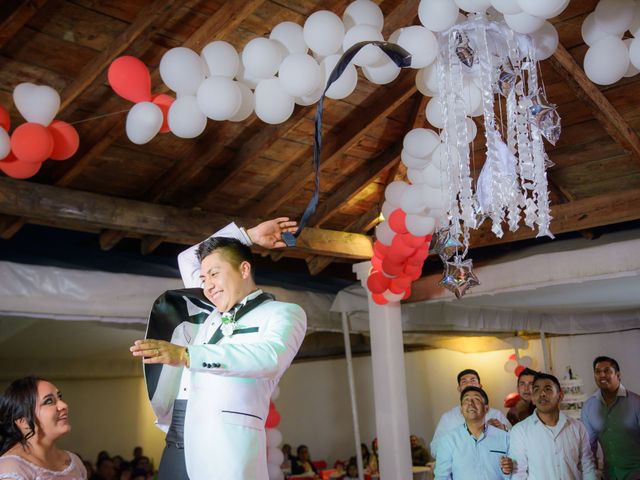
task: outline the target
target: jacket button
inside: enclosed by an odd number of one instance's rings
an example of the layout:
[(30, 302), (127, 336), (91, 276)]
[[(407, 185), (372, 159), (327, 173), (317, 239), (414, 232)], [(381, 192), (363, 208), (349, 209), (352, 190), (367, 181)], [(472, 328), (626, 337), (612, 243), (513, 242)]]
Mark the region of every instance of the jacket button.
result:
[(202, 367), (205, 368), (207, 367), (207, 363), (205, 362), (203, 362)]
[(212, 366), (214, 368), (220, 368), (221, 366), (221, 364), (219, 363), (213, 363)]

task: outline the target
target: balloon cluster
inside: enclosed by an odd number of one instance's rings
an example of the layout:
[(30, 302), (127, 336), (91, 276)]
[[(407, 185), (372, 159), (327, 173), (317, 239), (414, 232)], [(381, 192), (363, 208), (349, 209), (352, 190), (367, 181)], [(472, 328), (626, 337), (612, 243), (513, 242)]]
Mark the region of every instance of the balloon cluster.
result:
[[(581, 29), (583, 39), (589, 47), (584, 58), (584, 70), (589, 79), (599, 85), (610, 85), (625, 77), (630, 77), (640, 73), (640, 4), (634, 0), (600, 0), (593, 12), (586, 16)], [(635, 38), (622, 39), (627, 31)]]
[(107, 74), (108, 81), (115, 93), (125, 99), (136, 104), (128, 112), (125, 129), (128, 137), (134, 144), (145, 144), (152, 140), (159, 132), (164, 133), (169, 132), (168, 121), (168, 112), (174, 100), (171, 96), (164, 94), (151, 94), (151, 77), (145, 64), (137, 58), (132, 56), (122, 56), (113, 61), (110, 65)]
[(533, 364), (533, 360), (530, 356), (525, 356), (517, 358), (515, 353), (509, 356), (507, 361), (504, 365), (504, 370), (508, 373), (513, 373), (517, 378), (521, 372), (527, 368), (532, 368)]
[(269, 411), (265, 425), (266, 432), (267, 460), (267, 465), (269, 480), (284, 480), (284, 475), (280, 467), (284, 461), (284, 456), (279, 446), (282, 442), (283, 437), (281, 432), (277, 428), (280, 422), (280, 415), (273, 402), (279, 396), (279, 389), (276, 385), (269, 407)]
[(13, 95), (14, 104), (26, 122), (20, 125), (10, 134), (10, 116), (4, 108), (0, 105), (0, 170), (10, 177), (24, 179), (34, 176), (40, 169), (43, 162), (48, 159), (57, 160), (65, 160), (74, 155), (79, 146), (79, 135), (75, 128), (66, 122), (54, 119), (60, 109), (60, 96), (52, 87), (25, 83), (21, 83), (14, 88)]

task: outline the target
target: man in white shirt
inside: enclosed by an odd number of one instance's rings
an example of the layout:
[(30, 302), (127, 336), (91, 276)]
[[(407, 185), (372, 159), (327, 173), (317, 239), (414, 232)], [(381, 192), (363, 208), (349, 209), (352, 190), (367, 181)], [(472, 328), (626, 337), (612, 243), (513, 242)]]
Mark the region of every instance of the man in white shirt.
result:
[(513, 479), (546, 480), (554, 479), (565, 480), (596, 480), (596, 471), (587, 432), (584, 426), (579, 420), (567, 416), (558, 409), (563, 395), (558, 379), (550, 374), (538, 373), (535, 377), (532, 389), (533, 401), (536, 408), (534, 414), (515, 425), (511, 431), (511, 445), (510, 456), (515, 462)]
[[(151, 394), (151, 402), (160, 427), (167, 431), (167, 443), (160, 466), (159, 478), (167, 480), (243, 480), (248, 479), (267, 480), (265, 423), (273, 390), (300, 347), (306, 331), (306, 315), (298, 305), (275, 301), (256, 287), (249, 245), (254, 242), (262, 246), (284, 246), (280, 234), (292, 230), (296, 223), (283, 218), (261, 224), (247, 231), (231, 224), (210, 238), (180, 254), (178, 263), (186, 287), (203, 286), (204, 298), (193, 300), (187, 295), (197, 289), (176, 291), (180, 296), (177, 311), (188, 317), (174, 331), (170, 341), (149, 338), (136, 341), (131, 350), (135, 356), (143, 357), (144, 364), (163, 364), (162, 372)], [(201, 314), (207, 306), (204, 299), (214, 306), (209, 314)], [(190, 322), (192, 316), (199, 320)]]
[[(456, 405), (450, 410), (446, 412), (441, 416), (430, 445), (431, 455), (437, 459), (437, 451), (440, 439), (445, 434), (464, 424), (465, 422), (460, 405)], [(460, 394), (466, 387), (471, 386), (482, 388), (478, 372), (472, 369), (465, 369), (458, 374), (457, 379), (457, 390)], [(486, 414), (487, 423), (497, 428), (504, 430), (511, 428), (511, 425), (503, 413), (498, 410), (493, 408), (489, 408)]]

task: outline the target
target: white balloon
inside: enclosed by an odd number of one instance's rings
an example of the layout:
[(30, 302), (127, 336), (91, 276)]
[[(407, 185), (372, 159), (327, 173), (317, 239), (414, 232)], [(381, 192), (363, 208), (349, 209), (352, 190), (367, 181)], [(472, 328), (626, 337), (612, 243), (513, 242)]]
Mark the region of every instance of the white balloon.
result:
[(533, 358), (529, 356), (522, 356), (524, 357), (520, 357), (520, 362), (519, 360), (520, 365), (522, 365), (529, 368), (533, 366)]
[(414, 185), (424, 184), (423, 173), (423, 169), (419, 168), (407, 168), (407, 177), (410, 183)]
[(587, 50), (584, 60), (584, 69), (586, 74), (590, 80), (597, 84), (604, 85), (609, 85), (615, 83), (623, 77), (629, 66), (629, 60), (631, 52), (620, 38), (612, 36), (608, 36), (601, 39)]
[(480, 106), (482, 101), (482, 93), (479, 87), (471, 80), (466, 77), (463, 81), (463, 88), (461, 93), (464, 106), (465, 113), (470, 114), (477, 110)]
[(424, 204), (427, 208), (434, 209), (445, 209), (448, 203), (448, 193), (446, 190), (439, 188), (434, 188), (427, 185), (422, 185), (422, 191)]
[(561, 14), (566, 8), (571, 0), (563, 0), (560, 6), (547, 18), (552, 18), (557, 16)]
[[(631, 57), (631, 51), (630, 53), (630, 61), (629, 66), (627, 70), (624, 75), (624, 77), (630, 77), (634, 76), (639, 73), (640, 73), (640, 69), (636, 68)], [(630, 38), (623, 41), (629, 50), (630, 49), (631, 43), (636, 39)], [(634, 55), (638, 56), (638, 60), (640, 60), (640, 41), (636, 46), (637, 52), (634, 53)]]
[(170, 106), (168, 114), (168, 125), (171, 131), (177, 136), (183, 138), (195, 138), (205, 130), (207, 118), (201, 111), (198, 106), (197, 100), (195, 96), (183, 95), (177, 98)]
[(636, 68), (640, 69), (640, 38), (635, 38), (629, 43), (628, 48), (630, 63)]
[(277, 78), (260, 81), (255, 91), (255, 113), (264, 123), (275, 124), (282, 123), (288, 119), (293, 112), (295, 105), (293, 97), (285, 92)]
[(267, 461), (269, 464), (280, 465), (284, 462), (284, 457), (283, 453), (279, 448), (275, 447), (267, 447)]
[(289, 54), (282, 62), (278, 75), (281, 85), (285, 92), (292, 96), (297, 97), (308, 95), (316, 89), (320, 83), (321, 77), (321, 69), (317, 62), (310, 55), (302, 53)]
[(242, 92), (238, 83), (230, 78), (219, 76), (212, 76), (204, 80), (198, 89), (196, 97), (200, 109), (209, 119), (220, 121), (229, 119), (237, 113), (242, 103)]
[(203, 62), (200, 56), (191, 49), (183, 47), (177, 47), (171, 49), (166, 52), (161, 59), (159, 67), (160, 75), (163, 81), (170, 89), (179, 94), (191, 96), (196, 94), (198, 88), (205, 78), (205, 71)]
[(401, 150), (401, 160), (404, 165), (408, 168), (420, 169), (425, 168), (427, 164), (431, 159), (427, 157), (416, 157), (408, 153), (406, 149)]
[[(279, 385), (276, 385), (270, 397), (272, 401), (274, 401), (278, 399), (280, 394), (280, 389)], [(272, 429), (270, 430), (274, 430), (276, 429)]]
[(408, 186), (407, 182), (399, 181), (395, 181), (388, 184), (385, 190), (385, 197), (386, 201), (395, 206), (399, 208), (401, 197), (404, 191)]
[(24, 119), (28, 122), (37, 123), (47, 127), (53, 120), (58, 112), (60, 105), (60, 97), (57, 91), (49, 86), (41, 85), (37, 85), (30, 83), (21, 83), (14, 88), (13, 95), (13, 100), (16, 107)]
[(341, 19), (334, 13), (327, 10), (321, 10), (310, 15), (305, 22), (303, 30), (303, 34), (305, 42), (311, 50), (321, 55), (326, 56), (334, 54), (341, 48), (345, 30)]
[(515, 360), (508, 360), (504, 365), (504, 370), (508, 373), (513, 374), (515, 369), (518, 365), (518, 362)]
[[(357, 86), (358, 76), (355, 66), (350, 63), (342, 73), (340, 77), (338, 77), (326, 92), (326, 96), (336, 100), (345, 98), (351, 94)], [(330, 75), (341, 57), (340, 55), (330, 55), (322, 60), (321, 65), (323, 82), (326, 87)]]
[(5, 128), (0, 127), (0, 160), (1, 160), (7, 157), (11, 151), (10, 138), (8, 134), (4, 129)]
[(430, 65), (419, 70), (418, 71), (416, 77), (416, 86), (421, 93), (426, 96), (434, 96), (438, 94), (439, 90), (437, 68), (436, 62), (435, 62)]
[(205, 46), (201, 52), (201, 56), (207, 71), (207, 76), (221, 76), (230, 78), (234, 78), (237, 73), (240, 62), (239, 56), (234, 47), (226, 41), (214, 41)]
[(410, 156), (424, 158), (430, 155), (439, 144), (440, 142), (438, 135), (435, 131), (424, 128), (415, 128), (406, 133), (403, 142), (403, 147)]
[(458, 162), (460, 157), (459, 158), (459, 153), (455, 147), (451, 146), (448, 152), (447, 149), (447, 145), (441, 142), (435, 149), (431, 156), (431, 160), (433, 165), (440, 170), (446, 171), (447, 164), (451, 162)]
[(396, 43), (408, 51), (412, 55), (411, 64), (411, 68), (417, 69), (425, 67), (433, 63), (437, 56), (438, 46), (437, 40), (434, 33), (424, 27), (415, 25), (400, 29)]
[(477, 128), (476, 123), (472, 120), (474, 119), (466, 117), (465, 123), (466, 121), (467, 131), (467, 143), (472, 142), (475, 138), (477, 134)]
[(519, 5), (517, 1), (511, 0), (490, 0), (491, 5), (500, 12), (504, 14), (516, 14), (522, 12), (522, 10)]
[(384, 298), (390, 303), (397, 303), (401, 301), (404, 296), (404, 293), (396, 294), (390, 291), (391, 290), (386, 290), (383, 294)]
[(635, 37), (636, 37), (640, 36), (640, 3), (637, 3), (635, 9), (633, 18), (629, 27), (629, 32)]
[(240, 62), (236, 78), (239, 82), (243, 83), (254, 90), (258, 83), (258, 82), (263, 79), (257, 78), (247, 74), (246, 70), (242, 62)]
[(265, 430), (266, 436), (266, 443), (267, 447), (278, 447), (282, 443), (283, 437), (282, 433), (276, 428), (268, 428)]
[(375, 231), (375, 235), (376, 239), (382, 243), (382, 244), (387, 246), (391, 245), (392, 241), (395, 236), (395, 232), (391, 229), (387, 221), (384, 221), (377, 225)]
[(162, 126), (163, 120), (163, 115), (161, 110), (158, 106), (151, 102), (139, 102), (133, 106), (127, 115), (125, 129), (127, 136), (131, 142), (140, 145), (145, 144), (152, 140), (157, 134)]
[(251, 40), (247, 43), (242, 52), (242, 62), (247, 74), (256, 78), (264, 79), (269, 78), (275, 75), (279, 67), (282, 60), (282, 54), (278, 43), (270, 39), (258, 37)]
[[(373, 26), (364, 24), (359, 25), (355, 25), (346, 32), (344, 36), (342, 47), (345, 52), (351, 47), (359, 42), (368, 41), (383, 41), (382, 33)], [(375, 65), (384, 60), (385, 55), (379, 47), (372, 45), (366, 45), (353, 57), (352, 61), (355, 65), (362, 66), (368, 66)]]
[(405, 212), (415, 214), (423, 212), (426, 208), (424, 204), (422, 186), (420, 185), (409, 185), (404, 191), (400, 200), (400, 208)]
[(435, 219), (432, 217), (425, 214), (408, 214), (405, 220), (405, 224), (409, 233), (415, 236), (421, 236), (428, 235), (433, 233), (435, 229)]
[(549, 22), (545, 21), (542, 27), (532, 34), (531, 37), (534, 48), (536, 60), (541, 61), (546, 59), (552, 56), (558, 46), (559, 40), (557, 31), (553, 25)]
[(562, 7), (564, 0), (516, 0), (521, 9), (527, 14), (543, 18), (551, 18), (557, 10)]
[(382, 30), (384, 22), (384, 16), (379, 6), (371, 0), (356, 0), (348, 5), (342, 17), (343, 22), (346, 30), (350, 29), (355, 25), (369, 25), (375, 27), (378, 31)]
[(444, 121), (442, 109), (439, 97), (435, 96), (428, 101), (425, 111), (426, 118), (431, 125), (436, 128), (444, 128)]
[(381, 213), (383, 217), (383, 219), (388, 219), (391, 214), (394, 210), (398, 208), (398, 207), (393, 205), (387, 201), (384, 201), (382, 206), (381, 209)]
[(371, 82), (380, 85), (388, 84), (396, 79), (400, 73), (400, 68), (391, 59), (384, 55), (386, 60), (383, 64), (364, 67), (362, 69), (364, 76)]
[(634, 18), (636, 5), (634, 0), (599, 0), (594, 11), (596, 27), (610, 35), (622, 35), (630, 26)]
[(459, 12), (458, 7), (453, 0), (421, 0), (419, 5), (418, 12), (420, 21), (424, 27), (434, 32), (440, 32), (446, 30), (455, 24)]
[(288, 54), (297, 53), (307, 53), (308, 49), (304, 39), (302, 26), (290, 21), (286, 21), (280, 23), (273, 28), (270, 34), (269, 38), (282, 44), (287, 51)]
[(489, 0), (455, 0), (455, 3), (463, 10), (470, 12), (483, 12), (492, 5)]
[(504, 17), (508, 26), (516, 32), (524, 34), (530, 34), (542, 27), (545, 19), (530, 15), (524, 12), (516, 14), (505, 14)]
[(239, 122), (244, 120), (249, 117), (254, 110), (255, 106), (255, 101), (254, 94), (248, 86), (241, 82), (237, 82), (237, 84), (240, 89), (242, 99), (241, 104), (238, 110), (229, 120), (235, 122)]
[(276, 465), (275, 464), (267, 463), (268, 476), (269, 480), (284, 480), (284, 474), (280, 468), (280, 464)]
[[(432, 188), (439, 189), (443, 189), (447, 182), (447, 176), (445, 171), (438, 169), (436, 165), (432, 162), (427, 165), (427, 167), (422, 170), (422, 177), (424, 181), (423, 183), (428, 186)], [(433, 216), (435, 219), (435, 215), (430, 215)]]
[(319, 101), (323, 94), (324, 90), (324, 83), (322, 74), (320, 80), (321, 82), (316, 89), (309, 94), (299, 97), (294, 98), (295, 103), (302, 106), (308, 106), (313, 104)]
[(604, 37), (609, 35), (605, 31), (599, 28), (596, 23), (594, 14), (593, 12), (586, 16), (582, 24), (581, 29), (582, 38), (588, 46), (592, 46), (599, 40)]

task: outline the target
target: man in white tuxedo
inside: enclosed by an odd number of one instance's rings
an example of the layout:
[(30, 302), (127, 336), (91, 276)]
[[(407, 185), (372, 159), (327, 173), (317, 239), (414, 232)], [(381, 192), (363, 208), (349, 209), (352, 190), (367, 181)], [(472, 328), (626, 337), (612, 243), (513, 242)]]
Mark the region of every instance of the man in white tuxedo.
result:
[[(181, 273), (186, 287), (203, 287), (204, 298), (215, 306), (201, 323), (191, 323), (190, 334), (181, 336), (175, 332), (188, 330), (176, 328), (170, 341), (149, 338), (136, 341), (131, 350), (134, 356), (142, 356), (144, 364), (162, 364), (162, 371), (151, 395), (151, 402), (160, 427), (168, 431), (167, 444), (160, 467), (160, 479), (221, 480), (268, 480), (266, 453), (265, 424), (271, 396), (280, 378), (295, 356), (305, 336), (307, 319), (304, 312), (298, 305), (276, 301), (256, 287), (249, 245), (255, 243), (265, 247), (285, 246), (280, 234), (295, 229), (295, 223), (279, 217), (246, 231), (232, 223), (200, 244), (181, 253), (178, 258)], [(190, 315), (204, 304), (185, 300)]]

